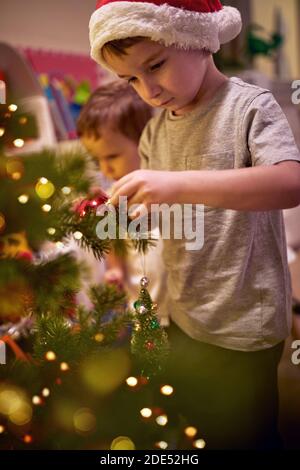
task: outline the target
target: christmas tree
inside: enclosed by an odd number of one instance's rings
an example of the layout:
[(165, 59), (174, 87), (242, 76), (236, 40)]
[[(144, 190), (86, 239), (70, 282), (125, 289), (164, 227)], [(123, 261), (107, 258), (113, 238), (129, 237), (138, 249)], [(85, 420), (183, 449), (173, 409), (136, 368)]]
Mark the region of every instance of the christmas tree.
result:
[[(140, 295), (133, 312), (128, 311), (125, 294), (114, 286), (104, 285), (92, 286), (89, 293), (91, 308), (76, 304), (76, 294), (81, 287), (84, 270), (71, 253), (63, 249), (71, 237), (84, 249), (91, 250), (99, 261), (111, 248), (125, 254), (127, 240), (99, 239), (96, 234), (96, 226), (109, 210), (109, 202), (104, 192), (91, 193), (93, 180), (86, 176), (91, 163), (81, 151), (58, 153), (52, 150), (44, 150), (38, 153), (20, 155), (8, 154), (15, 140), (34, 137), (34, 119), (24, 122), (24, 131), (21, 139), (18, 126), (7, 121), (19, 119), (14, 110), (1, 121), (7, 140), (1, 141), (0, 158), (0, 347), (3, 354), (0, 369), (0, 449), (153, 449), (176, 448), (180, 440), (185, 439), (187, 448), (192, 446), (197, 432), (181, 417), (183, 413), (176, 409), (176, 394), (170, 384), (165, 384), (160, 377), (148, 379), (160, 370), (168, 350), (167, 339), (156, 318), (156, 309), (147, 290), (147, 279), (142, 278)], [(138, 237), (131, 242), (142, 252), (147, 246), (147, 240)], [(51, 250), (45, 251), (45, 242), (51, 243)], [(7, 106), (1, 110), (7, 114)]]

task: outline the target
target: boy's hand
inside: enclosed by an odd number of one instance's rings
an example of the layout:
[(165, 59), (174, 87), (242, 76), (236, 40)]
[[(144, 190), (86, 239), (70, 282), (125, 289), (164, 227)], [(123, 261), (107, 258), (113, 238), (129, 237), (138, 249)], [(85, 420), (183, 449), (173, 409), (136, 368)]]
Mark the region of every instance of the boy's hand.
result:
[(115, 268), (107, 269), (104, 275), (104, 282), (109, 284), (113, 284), (120, 289), (124, 289), (124, 273), (122, 269), (117, 267)]
[(137, 170), (128, 174), (115, 183), (112, 188), (112, 194), (110, 200), (112, 204), (117, 205), (119, 201), (119, 196), (127, 196), (128, 200), (128, 207), (137, 204), (144, 207), (135, 211), (131, 215), (132, 219), (139, 213), (140, 216), (144, 213), (143, 209), (149, 211), (151, 210), (151, 204), (176, 203), (178, 193), (180, 188), (180, 172), (144, 170)]

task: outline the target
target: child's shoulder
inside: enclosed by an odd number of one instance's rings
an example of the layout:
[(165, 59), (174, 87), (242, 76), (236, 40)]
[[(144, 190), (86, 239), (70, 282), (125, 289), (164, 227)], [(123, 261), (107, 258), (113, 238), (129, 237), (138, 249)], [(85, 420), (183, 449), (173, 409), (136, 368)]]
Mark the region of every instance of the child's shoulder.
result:
[(231, 77), (229, 80), (229, 84), (227, 96), (227, 100), (234, 102), (237, 107), (240, 104), (243, 108), (249, 105), (254, 102), (259, 106), (260, 102), (264, 103), (267, 101), (274, 101), (274, 98), (270, 90), (245, 81), (240, 78), (236, 77)]

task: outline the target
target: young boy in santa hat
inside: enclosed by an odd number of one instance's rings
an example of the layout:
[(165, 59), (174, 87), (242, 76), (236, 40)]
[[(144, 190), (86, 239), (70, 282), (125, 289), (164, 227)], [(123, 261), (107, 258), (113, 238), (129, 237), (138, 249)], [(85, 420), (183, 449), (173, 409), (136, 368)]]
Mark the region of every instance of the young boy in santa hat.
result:
[(172, 348), (169, 371), (173, 378), (178, 402), (184, 404), (184, 414), (190, 416), (190, 424), (196, 425), (208, 448), (242, 448), (269, 449), (281, 446), (277, 428), (278, 403), (277, 368), (291, 323), (291, 290), (281, 209), (296, 206), (300, 203), (300, 157), (290, 129), (280, 108), (269, 91), (248, 84), (237, 78), (228, 78), (216, 68), (212, 55), (225, 43), (237, 36), (242, 28), (240, 14), (235, 8), (224, 6), (217, 0), (122, 1), (100, 0), (90, 20), (90, 37), (93, 59), (130, 83), (143, 100), (152, 106), (164, 108), (146, 127), (140, 140), (140, 152), (144, 169), (129, 173), (115, 184), (112, 202), (117, 204), (119, 196), (128, 196), (129, 205), (140, 204), (150, 210), (154, 203), (204, 204), (204, 245), (200, 251), (186, 251), (185, 240), (164, 240), (164, 259), (168, 272), (168, 303), (173, 324), (170, 329)]

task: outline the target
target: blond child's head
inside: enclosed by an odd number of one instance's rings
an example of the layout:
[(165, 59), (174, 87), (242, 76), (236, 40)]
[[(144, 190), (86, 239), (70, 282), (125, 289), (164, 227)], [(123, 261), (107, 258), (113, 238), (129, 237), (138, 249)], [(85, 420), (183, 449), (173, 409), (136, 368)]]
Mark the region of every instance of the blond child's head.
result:
[(211, 54), (217, 51), (221, 44), (229, 41), (239, 34), (241, 27), (240, 13), (235, 8), (222, 6), (219, 0), (168, 0), (130, 1), (100, 0), (90, 20), (91, 55), (99, 63), (112, 71), (121, 78), (126, 79), (145, 102), (154, 107), (161, 107), (169, 109), (177, 114), (182, 114), (197, 101), (203, 83), (214, 66)]
[(126, 175), (126, 174), (139, 168), (140, 162), (138, 151), (138, 143), (142, 132), (145, 126), (152, 115), (151, 108), (140, 99), (134, 91), (126, 82), (116, 81), (101, 87), (95, 90), (82, 110), (77, 123), (77, 132), (83, 144), (90, 154), (98, 161), (99, 167), (103, 174), (108, 178), (113, 180), (117, 180)]

